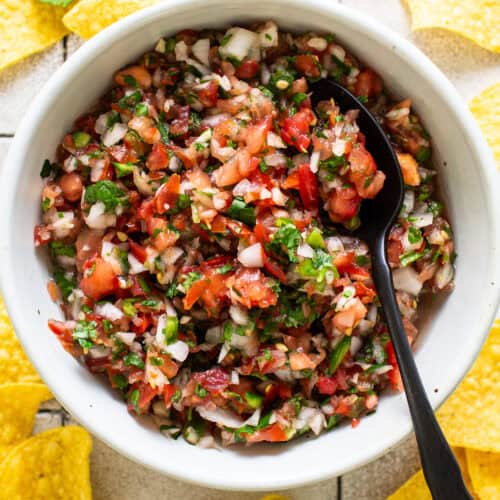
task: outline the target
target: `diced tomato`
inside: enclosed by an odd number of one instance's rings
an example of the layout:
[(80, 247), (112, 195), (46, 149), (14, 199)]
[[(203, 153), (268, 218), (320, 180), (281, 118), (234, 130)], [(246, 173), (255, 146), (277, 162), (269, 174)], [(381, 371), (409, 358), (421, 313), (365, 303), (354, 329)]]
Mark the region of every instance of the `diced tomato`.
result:
[(183, 305), (186, 310), (190, 310), (202, 295), (204, 291), (208, 286), (209, 284), (208, 280), (202, 279), (194, 282), (190, 287), (183, 299)]
[(183, 106), (178, 108), (177, 117), (171, 122), (169, 130), (172, 136), (177, 139), (184, 139), (187, 135), (189, 131), (189, 126), (190, 106)]
[(216, 268), (233, 261), (233, 258), (229, 255), (221, 255), (212, 258), (206, 261), (205, 265), (212, 268)]
[(411, 186), (419, 186), (421, 182), (420, 175), (418, 169), (418, 164), (414, 157), (407, 153), (397, 153), (398, 162), (399, 162), (405, 184)]
[(351, 406), (346, 399), (347, 398), (342, 398), (338, 403), (336, 408), (335, 409), (335, 414), (341, 415), (344, 416), (348, 416), (351, 412)]
[(63, 346), (65, 350), (71, 353), (76, 354), (76, 350), (74, 346), (74, 343), (72, 335), (72, 330), (68, 327), (66, 322), (59, 321), (55, 320), (49, 320), (48, 325), (51, 331), (56, 335)]
[(133, 332), (139, 335), (143, 335), (144, 331), (145, 333), (152, 323), (150, 316), (150, 315), (142, 313), (138, 313), (137, 317), (133, 322), (131, 327)]
[(397, 360), (392, 341), (389, 341), (386, 346), (387, 358), (388, 362), (393, 368), (389, 373), (388, 371), (389, 381), (392, 389), (396, 391), (403, 392), (403, 385), (399, 368)]
[(47, 244), (50, 241), (51, 237), (51, 232), (44, 224), (35, 226), (34, 233), (34, 240), (35, 246), (39, 246)]
[(362, 144), (356, 144), (350, 152), (348, 156), (350, 167), (349, 176), (349, 180), (355, 185), (358, 195), (364, 198), (374, 198), (383, 187), (385, 176), (382, 172), (377, 170), (376, 164), (372, 156)]
[(311, 170), (309, 164), (302, 164), (298, 167), (299, 187), (299, 191), (304, 207), (305, 208), (313, 212), (317, 212), (318, 210), (319, 197), (318, 184), (316, 176)]
[(353, 304), (346, 309), (338, 312), (333, 316), (333, 325), (340, 331), (344, 333), (350, 334), (353, 328), (358, 324), (360, 320), (366, 317), (367, 310), (363, 303), (357, 298), (353, 300)]
[(238, 78), (245, 80), (249, 80), (255, 77), (260, 70), (260, 66), (258, 62), (252, 59), (248, 59), (239, 65), (235, 73)]
[(336, 392), (338, 385), (335, 376), (319, 376), (316, 386), (320, 394), (332, 395)]
[(259, 152), (266, 147), (266, 143), (267, 135), (271, 128), (272, 124), (272, 119), (269, 115), (256, 123), (250, 126), (247, 130), (246, 141), (248, 152), (253, 155)]
[(96, 301), (109, 294), (113, 293), (117, 288), (117, 275), (116, 275), (112, 265), (101, 258), (97, 257), (88, 261), (84, 264), (84, 276), (80, 282), (80, 287), (86, 296)]
[(247, 443), (266, 442), (283, 442), (288, 441), (288, 437), (286, 433), (278, 423), (275, 423), (247, 436)]
[(301, 73), (307, 76), (312, 78), (316, 78), (320, 76), (321, 72), (320, 67), (318, 56), (309, 54), (300, 54), (295, 57), (295, 68)]
[(327, 205), (330, 218), (334, 222), (344, 222), (353, 218), (358, 212), (361, 200), (354, 187), (343, 187), (334, 189), (329, 193)]
[(354, 286), (356, 291), (356, 295), (361, 298), (361, 301), (365, 304), (371, 303), (376, 295), (376, 291), (374, 289), (367, 286), (361, 281), (355, 281)]
[[(158, 388), (153, 389), (149, 384), (141, 382), (131, 387), (129, 394), (128, 403), (127, 407), (129, 411), (135, 414), (144, 414), (148, 412), (151, 402), (158, 393)], [(131, 401), (131, 397), (135, 390), (139, 390), (139, 395), (136, 407)]]
[(138, 156), (136, 152), (132, 149), (123, 144), (119, 145), (109, 146), (106, 151), (107, 151), (114, 161), (121, 163), (129, 163), (127, 162), (136, 163), (138, 160)]
[(145, 262), (147, 258), (147, 252), (145, 247), (134, 242), (133, 240), (129, 239), (128, 241), (131, 252), (141, 263)]
[(299, 189), (300, 184), (298, 171), (295, 171), (288, 175), (281, 185), (283, 189)]
[(169, 163), (169, 159), (168, 150), (166, 146), (161, 142), (160, 142), (153, 145), (152, 151), (150, 152), (146, 161), (146, 165), (148, 169), (152, 171), (156, 171), (166, 169)]
[(143, 200), (136, 213), (137, 218), (142, 220), (147, 221), (154, 215), (155, 209), (155, 205), (154, 201), (152, 199), (148, 200)]
[(177, 390), (177, 387), (173, 384), (166, 384), (165, 386), (164, 384), (163, 392), (164, 402), (167, 409), (171, 407), (172, 403), (171, 400), (173, 396)]
[(212, 79), (207, 83), (202, 86), (197, 91), (198, 98), (203, 105), (203, 106), (207, 108), (216, 106), (217, 102), (218, 94), (218, 80)]
[(365, 96), (370, 98), (378, 94), (382, 91), (382, 81), (380, 77), (370, 68), (366, 68), (359, 73), (357, 81), (355, 87), (354, 92), (356, 96)]
[(353, 418), (351, 421), (351, 426), (352, 428), (356, 428), (360, 423), (360, 419), (358, 418)]
[(290, 369), (294, 371), (298, 371), (306, 369), (316, 369), (316, 364), (307, 353), (296, 351), (298, 352), (291, 352), (289, 355)]
[(309, 108), (300, 110), (292, 116), (284, 119), (281, 123), (281, 137), (286, 144), (296, 147), (300, 152), (306, 152), (310, 144), (310, 127), (315, 121), (315, 116)]
[(287, 284), (288, 280), (286, 274), (278, 264), (270, 257), (263, 251), (263, 257), (264, 267), (270, 274), (278, 279), (282, 284)]
[(225, 389), (229, 386), (231, 380), (229, 375), (226, 371), (221, 368), (213, 368), (202, 372), (198, 372), (193, 375), (194, 380), (198, 382), (202, 387), (209, 391), (221, 391)]
[(228, 286), (235, 291), (234, 298), (243, 305), (248, 308), (255, 307), (266, 308), (277, 304), (277, 296), (275, 292), (272, 288), (272, 281), (268, 278), (258, 269), (240, 268), (235, 275), (229, 278)]
[(263, 245), (271, 240), (270, 239), (269, 233), (267, 230), (264, 225), (259, 222), (257, 222), (254, 228), (254, 234), (257, 240), (258, 241)]
[(133, 275), (129, 277), (132, 281), (132, 285), (129, 289), (131, 294), (135, 297), (145, 297), (146, 293), (141, 285), (141, 283), (138, 275)]
[(259, 159), (250, 155), (247, 149), (241, 149), (228, 161), (216, 170), (213, 173), (217, 187), (224, 187), (236, 184), (242, 179), (247, 177), (258, 168), (259, 163)]
[(173, 209), (175, 206), (179, 197), (180, 189), (181, 178), (178, 174), (174, 174), (170, 176), (167, 182), (160, 187), (156, 192), (154, 197), (156, 212), (162, 214), (169, 210)]

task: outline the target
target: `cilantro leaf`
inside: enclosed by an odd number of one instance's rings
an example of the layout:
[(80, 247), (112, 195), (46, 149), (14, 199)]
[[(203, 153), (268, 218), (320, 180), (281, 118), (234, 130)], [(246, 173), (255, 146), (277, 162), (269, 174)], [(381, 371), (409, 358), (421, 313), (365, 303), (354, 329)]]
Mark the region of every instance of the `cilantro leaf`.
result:
[(59, 289), (62, 296), (65, 301), (67, 300), (69, 296), (76, 287), (76, 279), (73, 277), (69, 278), (66, 273), (62, 268), (56, 267), (53, 272), (53, 277), (55, 282)]
[(269, 249), (274, 253), (280, 255), (286, 255), (291, 263), (298, 262), (297, 255), (297, 250), (301, 242), (301, 238), (300, 233), (292, 221), (281, 217), (277, 222), (279, 229), (275, 232), (269, 245)]
[(114, 212), (119, 205), (125, 205), (128, 200), (128, 195), (113, 182), (108, 180), (100, 181), (87, 187), (85, 191), (84, 202), (91, 205), (101, 201), (105, 206), (106, 212)]
[(246, 204), (241, 197), (235, 197), (228, 211), (229, 216), (232, 218), (240, 221), (251, 227), (255, 225), (256, 221), (256, 217), (255, 213), (254, 208)]

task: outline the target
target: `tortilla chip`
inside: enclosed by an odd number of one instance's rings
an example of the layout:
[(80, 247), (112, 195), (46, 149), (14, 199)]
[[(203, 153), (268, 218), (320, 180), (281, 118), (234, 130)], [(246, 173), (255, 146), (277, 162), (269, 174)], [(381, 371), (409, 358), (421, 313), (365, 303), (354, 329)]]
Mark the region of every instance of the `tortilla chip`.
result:
[(387, 500), (432, 500), (432, 496), (427, 486), (422, 470), (420, 470), (408, 480), (397, 491), (387, 498)]
[(31, 435), (34, 419), (40, 404), (52, 398), (51, 394), (47, 387), (42, 384), (26, 383), (18, 384), (6, 384), (0, 385), (0, 461), (9, 448), (19, 443)]
[(483, 451), (500, 452), (500, 397), (500, 369), (500, 322), (497, 322), (491, 330), (487, 340), (479, 356), (471, 370), (459, 386), (437, 413), (438, 419), (445, 434), (450, 444), (455, 447), (472, 448)]
[(0, 464), (0, 498), (12, 500), (38, 499), (63, 500), (73, 499), (84, 500), (91, 500), (91, 490), (89, 468), (89, 457), (92, 446), (91, 436), (82, 428), (70, 426), (50, 430), (28, 439), (17, 445), (11, 450)]
[(441, 28), (454, 32), (471, 40), (483, 48), (496, 52), (500, 52), (500, 2), (496, 0), (406, 0), (411, 14), (411, 26), (412, 30), (432, 28)]
[(6, 383), (25, 382), (34, 382), (41, 383), (41, 380), (24, 353), (20, 344), (15, 335), (15, 333), (9, 319), (3, 302), (0, 297), (0, 384)]
[(490, 453), (467, 449), (466, 452), (467, 464), (474, 489), (481, 499), (490, 500), (495, 500), (500, 499), (500, 454)]
[(479, 497), (475, 491), (472, 483), (467, 464), (466, 454), (466, 450), (462, 448), (453, 448), (454, 455), (458, 462), (462, 472), (462, 476), (465, 484), (469, 492), (475, 500), (479, 500)]
[(5, 68), (30, 55), (39, 52), (60, 40), (68, 32), (61, 21), (65, 9), (43, 3), (38, 0), (1, 0), (0, 5), (0, 69)]
[(500, 170), (500, 82), (483, 91), (481, 94), (472, 99), (469, 105), (472, 113), (479, 124), (483, 132), (492, 151), (498, 167)]
[(65, 26), (70, 30), (86, 39), (90, 38), (105, 28), (118, 20), (131, 14), (143, 8), (153, 5), (162, 0), (116, 0), (112, 2), (108, 0), (80, 0), (76, 5), (67, 12), (63, 19)]
[(273, 494), (269, 494), (263, 497), (261, 500), (289, 500), (289, 498), (285, 496), (280, 494), (272, 493)]

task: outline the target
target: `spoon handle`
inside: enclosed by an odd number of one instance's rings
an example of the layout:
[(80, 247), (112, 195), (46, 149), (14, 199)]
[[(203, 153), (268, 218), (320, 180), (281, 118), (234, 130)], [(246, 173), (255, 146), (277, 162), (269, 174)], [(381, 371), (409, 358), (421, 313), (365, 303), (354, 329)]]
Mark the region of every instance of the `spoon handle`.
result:
[(403, 382), (417, 440), (424, 475), (434, 500), (453, 500), (472, 499), (464, 484), (460, 469), (454, 456), (438, 424), (423, 387), (405, 331), (393, 286), (391, 273), (386, 256), (386, 245), (385, 236), (373, 242), (371, 246), (372, 258), (372, 270), (374, 281), (388, 326)]

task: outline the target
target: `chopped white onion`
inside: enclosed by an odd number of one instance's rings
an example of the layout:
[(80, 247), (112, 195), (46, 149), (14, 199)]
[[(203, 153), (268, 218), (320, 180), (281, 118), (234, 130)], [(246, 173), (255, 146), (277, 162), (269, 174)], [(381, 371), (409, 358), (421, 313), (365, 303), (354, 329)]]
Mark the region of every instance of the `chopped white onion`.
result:
[(309, 244), (305, 243), (301, 243), (297, 249), (297, 255), (298, 255), (305, 258), (313, 258), (314, 256), (314, 251), (312, 247)]
[(422, 288), (422, 283), (418, 277), (418, 273), (411, 267), (403, 267), (397, 269), (393, 271), (393, 280), (394, 288), (397, 290), (406, 292), (415, 296), (419, 294)]
[(286, 162), (286, 156), (281, 153), (275, 153), (267, 155), (264, 158), (265, 163), (269, 166), (277, 166), (284, 165)]
[(95, 308), (95, 313), (108, 319), (114, 321), (120, 320), (124, 316), (122, 311), (116, 306), (109, 302), (104, 302), (106, 303), (97, 304)]
[(238, 385), (240, 382), (239, 374), (238, 371), (234, 370), (232, 370), (231, 375), (231, 384), (234, 385)]
[(55, 235), (57, 239), (61, 239), (67, 237), (74, 228), (75, 220), (74, 214), (71, 210), (66, 212), (56, 212), (51, 225), (54, 231)]
[(283, 141), (280, 136), (275, 133), (271, 131), (269, 131), (267, 135), (267, 145), (271, 147), (282, 149), (286, 149), (286, 145)]
[[(273, 201), (275, 205), (281, 206), (285, 206), (288, 200), (288, 197), (281, 191), (279, 187), (273, 187), (270, 194)], [(261, 199), (266, 199), (263, 195), (264, 190), (268, 192), (268, 190), (264, 188), (261, 192)]]
[(246, 267), (263, 267), (264, 263), (263, 260), (263, 251), (261, 243), (256, 243), (241, 251), (238, 255), (238, 261)]
[(111, 349), (102, 345), (96, 345), (92, 347), (91, 347), (89, 351), (90, 358), (97, 359), (106, 357), (111, 353)]
[(108, 112), (100, 115), (99, 116), (96, 121), (94, 128), (95, 132), (100, 135), (104, 134), (105, 132), (108, 128), (108, 121), (113, 114), (112, 112)]
[(229, 119), (230, 115), (226, 113), (219, 113), (219, 114), (207, 116), (203, 118), (202, 122), (202, 126), (210, 127), (212, 128), (225, 121)]
[(175, 46), (175, 53), (176, 61), (186, 61), (188, 58), (188, 47), (185, 42), (181, 40), (181, 41), (177, 42)]
[(235, 413), (231, 411), (216, 407), (217, 408), (212, 409), (202, 406), (200, 406), (195, 409), (200, 415), (203, 419), (231, 428), (238, 428), (244, 426), (244, 421)]
[(254, 411), (254, 412), (244, 423), (243, 425), (256, 426), (257, 426), (260, 420), (261, 413), (261, 409), (259, 408)]
[(318, 171), (319, 162), (320, 156), (320, 151), (315, 151), (311, 154), (310, 163), (310, 169), (313, 173), (317, 173)]
[(157, 43), (154, 50), (157, 52), (164, 54), (166, 51), (166, 40), (162, 38), (157, 42)]
[(109, 147), (119, 142), (126, 134), (128, 130), (128, 126), (126, 124), (117, 122), (103, 134), (101, 140), (103, 144), (107, 147)]
[(130, 346), (134, 341), (136, 336), (136, 334), (132, 332), (116, 332), (115, 337), (126, 345)]
[(300, 430), (305, 427), (309, 427), (315, 435), (318, 435), (325, 426), (326, 428), (326, 420), (324, 414), (318, 408), (303, 407), (300, 411), (295, 421), (295, 428)]
[(221, 363), (226, 356), (228, 354), (230, 350), (230, 346), (228, 343), (224, 343), (221, 348), (218, 358), (217, 363)]
[(386, 373), (392, 370), (394, 368), (390, 365), (384, 365), (374, 370), (373, 373), (377, 375), (381, 375)]
[(154, 195), (153, 187), (148, 176), (142, 172), (138, 167), (134, 167), (133, 172), (133, 180), (135, 185), (141, 194), (145, 196), (150, 196)]
[(223, 46), (219, 46), (219, 53), (224, 58), (233, 57), (240, 61), (244, 59), (250, 52), (252, 48), (259, 44), (259, 37), (256, 33), (240, 27), (233, 27), (228, 30), (225, 35), (225, 39), (227, 36), (227, 43)]
[(325, 38), (319, 37), (314, 37), (310, 39), (309, 39), (307, 43), (308, 46), (320, 52), (322, 52), (327, 48), (328, 44), (328, 43)]
[(229, 309), (229, 313), (231, 318), (236, 324), (240, 325), (244, 325), (248, 324), (249, 320), (248, 311), (241, 307), (241, 306), (232, 304)]
[(405, 218), (413, 211), (415, 203), (415, 192), (412, 190), (406, 190), (404, 194), (403, 205), (402, 203), (401, 213), (401, 217)]
[(166, 351), (176, 360), (181, 362), (185, 361), (189, 354), (189, 347), (187, 343), (179, 340), (166, 346), (164, 349)]
[(130, 265), (129, 275), (130, 274), (139, 274), (147, 270), (146, 269), (144, 265), (144, 264), (139, 261), (132, 253), (128, 253), (128, 261)]
[(452, 264), (448, 262), (442, 266), (437, 270), (435, 277), (435, 283), (438, 288), (442, 289), (450, 283), (453, 278), (454, 272)]
[(183, 255), (184, 251), (179, 247), (169, 247), (163, 252), (161, 256), (162, 260), (166, 265), (170, 265), (173, 264)]
[(414, 227), (421, 228), (431, 225), (433, 222), (433, 214), (429, 212), (424, 212), (426, 213), (414, 213), (410, 215), (411, 221), (411, 223)]
[(363, 343), (361, 339), (357, 336), (351, 336), (350, 352), (351, 356), (353, 356), (358, 352), (361, 347)]
[(116, 225), (116, 214), (111, 214), (105, 213), (105, 204), (99, 201), (91, 206), (90, 210), (87, 216), (83, 216), (88, 227), (95, 229), (104, 229), (108, 227)]
[(339, 252), (340, 252), (344, 250), (344, 246), (340, 238), (336, 237), (337, 236), (333, 236), (331, 237), (327, 237), (325, 241), (327, 248), (330, 253)]
[(278, 29), (276, 23), (272, 22), (273, 21), (269, 21), (265, 23), (264, 27), (259, 30), (259, 43), (261, 47), (266, 48), (270, 47), (274, 47), (278, 45)]
[(192, 47), (192, 53), (200, 62), (206, 66), (209, 66), (210, 41), (208, 38), (198, 39)]

